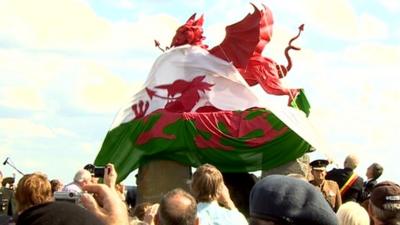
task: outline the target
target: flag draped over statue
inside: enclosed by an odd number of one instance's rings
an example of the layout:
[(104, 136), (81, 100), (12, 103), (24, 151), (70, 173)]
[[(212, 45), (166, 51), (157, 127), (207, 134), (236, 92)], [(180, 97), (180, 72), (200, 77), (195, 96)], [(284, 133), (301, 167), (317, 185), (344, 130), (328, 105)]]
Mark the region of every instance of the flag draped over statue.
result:
[[(244, 172), (270, 169), (296, 159), (309, 151), (311, 146), (318, 146), (318, 139), (307, 119), (310, 107), (302, 90), (286, 89), (280, 87), (277, 68), (272, 60), (266, 60), (267, 64), (259, 64), (245, 71), (237, 62), (244, 60), (229, 61), (213, 49), (209, 51), (201, 42), (201, 33), (197, 32), (202, 23), (202, 18), (195, 21), (193, 16), (183, 27), (179, 28), (171, 48), (163, 53), (155, 62), (143, 87), (118, 113), (95, 160), (95, 165), (104, 165), (110, 162), (114, 164), (119, 174), (118, 180), (122, 180), (132, 171), (148, 161), (156, 159), (168, 159), (192, 166), (198, 166), (204, 163), (211, 163), (224, 172)], [(278, 105), (264, 101), (265, 93), (261, 96), (248, 86), (267, 81), (269, 76), (274, 82), (273, 94), (289, 94), (291, 108), (285, 104)], [(258, 16), (256, 22), (260, 26), (272, 25), (272, 18), (268, 9), (264, 11), (256, 11), (245, 18), (254, 20), (253, 16)], [(200, 35), (195, 41), (182, 41), (179, 31), (188, 34), (188, 29)], [(260, 44), (256, 41), (251, 45), (253, 49), (246, 57), (255, 57), (257, 48)], [(268, 92), (269, 86), (263, 83), (262, 87)], [(269, 67), (266, 71), (260, 67)], [(247, 80), (252, 75), (252, 81)], [(259, 74), (266, 72), (271, 74)], [(264, 23), (259, 22), (264, 19)]]

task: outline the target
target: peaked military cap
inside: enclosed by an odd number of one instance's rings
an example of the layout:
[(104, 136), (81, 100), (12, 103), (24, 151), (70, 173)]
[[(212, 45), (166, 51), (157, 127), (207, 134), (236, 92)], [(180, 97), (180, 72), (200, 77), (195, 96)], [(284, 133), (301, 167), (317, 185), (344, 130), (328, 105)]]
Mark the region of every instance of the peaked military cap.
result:
[(321, 159), (317, 159), (319, 160), (315, 160), (310, 163), (310, 167), (311, 165), (312, 169), (317, 170), (324, 170), (327, 166), (329, 163), (329, 161), (327, 160)]

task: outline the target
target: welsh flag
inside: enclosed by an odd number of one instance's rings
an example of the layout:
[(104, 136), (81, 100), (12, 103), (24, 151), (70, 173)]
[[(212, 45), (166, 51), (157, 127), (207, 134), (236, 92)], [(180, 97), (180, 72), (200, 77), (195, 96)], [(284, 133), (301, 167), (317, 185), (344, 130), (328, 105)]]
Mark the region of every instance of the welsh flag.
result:
[(291, 102), (293, 107), (289, 107), (284, 104), (277, 104), (272, 101), (266, 101), (266, 96), (256, 95), (243, 78), (237, 69), (232, 64), (213, 55), (203, 48), (191, 45), (183, 45), (164, 52), (155, 62), (143, 87), (122, 109), (117, 115), (95, 160), (95, 165), (104, 165), (110, 162), (114, 164), (118, 172), (118, 181), (122, 180), (141, 165), (155, 159), (173, 160), (183, 164), (196, 167), (205, 163), (213, 164), (224, 172), (245, 172), (270, 169), (294, 160), (310, 150), (311, 146), (318, 147), (320, 142), (308, 120), (309, 105), (303, 91)]

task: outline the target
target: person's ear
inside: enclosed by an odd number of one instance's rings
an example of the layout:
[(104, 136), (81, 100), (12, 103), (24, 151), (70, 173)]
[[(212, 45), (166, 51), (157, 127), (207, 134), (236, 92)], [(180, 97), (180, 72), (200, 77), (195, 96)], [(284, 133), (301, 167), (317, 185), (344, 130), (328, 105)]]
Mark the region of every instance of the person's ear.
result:
[(196, 218), (194, 224), (195, 225), (199, 225), (200, 223), (199, 217), (196, 216)]

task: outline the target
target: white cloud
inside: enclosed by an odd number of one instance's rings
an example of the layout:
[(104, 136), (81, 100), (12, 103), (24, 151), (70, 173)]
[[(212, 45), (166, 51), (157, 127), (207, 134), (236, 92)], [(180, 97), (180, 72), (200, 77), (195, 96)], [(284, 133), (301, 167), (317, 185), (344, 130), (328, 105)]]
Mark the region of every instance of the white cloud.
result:
[(93, 155), (97, 153), (100, 148), (100, 143), (94, 143), (84, 142), (86, 143), (81, 143), (80, 146), (81, 151), (87, 154), (91, 154)]
[[(41, 171), (45, 171), (42, 169), (45, 168), (45, 163), (42, 161), (38, 160), (26, 159), (22, 159), (20, 163), (22, 168), (29, 168), (29, 171), (38, 172), (44, 173)], [(47, 176), (46, 172), (45, 175)]]
[(296, 9), (296, 14), (300, 14), (302, 16), (298, 19), (306, 20), (303, 22), (305, 23), (314, 29), (314, 27), (318, 27), (322, 31), (329, 34), (330, 36), (343, 38), (354, 37), (355, 35), (357, 24), (357, 18), (355, 10), (352, 7), (349, 1), (343, 0), (329, 1), (307, 0), (306, 1), (296, 2), (293, 4), (291, 4), (291, 8)]
[(43, 99), (40, 94), (39, 90), (35, 88), (31, 87), (22, 87), (10, 88), (6, 87), (0, 91), (0, 105), (7, 107), (16, 109), (29, 110), (37, 111), (38, 110), (42, 110), (46, 107)]
[(8, 1), (3, 1), (0, 7), (0, 18), (3, 35), (7, 33), (7, 36), (31, 47), (44, 48), (54, 48), (82, 47), (85, 45), (92, 45), (109, 33), (109, 26), (107, 22), (98, 17), (88, 5), (81, 1), (75, 0), (62, 0), (58, 1), (46, 0), (29, 1), (17, 0), (10, 0)]
[(71, 131), (64, 128), (55, 128), (51, 130), (58, 136), (66, 137), (70, 137), (74, 138), (79, 137), (77, 134)]
[(371, 37), (375, 39), (384, 39), (388, 37), (389, 32), (389, 28), (387, 24), (382, 20), (374, 16), (369, 14), (364, 13), (358, 17), (359, 22), (358, 20), (357, 30), (358, 28), (358, 34), (360, 37), (360, 39), (370, 39)]
[(307, 0), (303, 1), (297, 1), (291, 2), (287, 9), (295, 15), (292, 17), (303, 22), (311, 29), (318, 31), (330, 37), (345, 40), (350, 40), (354, 41), (361, 40), (373, 40), (386, 38), (389, 30), (386, 24), (381, 19), (369, 14), (361, 13), (353, 7), (351, 2), (346, 0), (327, 1), (311, 0)]
[(9, 138), (37, 138), (35, 137), (44, 138), (54, 138), (55, 136), (54, 132), (49, 128), (43, 125), (35, 123), (26, 119), (0, 118), (0, 133), (2, 137)]
[(159, 14), (157, 15), (147, 15), (139, 17), (139, 19), (133, 22), (129, 22), (123, 21), (114, 23), (112, 29), (112, 35), (109, 41), (109, 43), (105, 43), (107, 48), (112, 49), (130, 49), (132, 48), (149, 50), (152, 47), (154, 47), (154, 40), (158, 40), (162, 47), (169, 46), (174, 35), (176, 30), (180, 24), (174, 17), (164, 14)]
[(380, 43), (367, 43), (365, 42), (348, 48), (343, 51), (342, 57), (351, 62), (356, 63), (361, 63), (366, 64), (370, 66), (377, 65), (392, 65), (397, 67), (398, 62), (400, 62), (400, 46), (395, 46), (387, 45)]
[(78, 0), (61, 0), (57, 1), (47, 0), (28, 1), (20, 0), (5, 0), (0, 5), (0, 35), (8, 37), (8, 41), (12, 42), (16, 41), (21, 44), (34, 48), (83, 48), (94, 45), (109, 35), (110, 28), (108, 22), (96, 16), (94, 12), (89, 6)]
[(0, 156), (3, 156), (1, 157), (9, 155), (12, 151), (11, 150), (8, 146), (4, 145), (0, 145)]
[[(0, 37), (13, 46), (22, 46), (35, 49), (54, 49), (66, 51), (89, 51), (93, 52), (104, 51), (113, 51), (124, 50), (132, 48), (141, 49), (148, 49), (154, 45), (152, 40), (157, 39), (164, 45), (169, 45), (178, 24), (174, 18), (168, 15), (147, 15), (140, 17), (137, 21), (131, 22), (124, 21), (112, 22), (98, 16), (84, 1), (74, 0), (61, 0), (57, 1), (47, 0), (30, 1), (16, 0), (8, 0), (0, 3)], [(120, 1), (119, 4), (131, 4), (131, 1)]]
[(387, 10), (391, 12), (400, 12), (400, 2), (397, 0), (382, 0), (378, 1), (378, 3), (382, 4), (386, 9)]
[(128, 98), (131, 91), (130, 86), (106, 68), (96, 63), (91, 62), (83, 63), (83, 67), (81, 73), (83, 76), (78, 78), (75, 82), (76, 90), (75, 100), (74, 101), (77, 106), (87, 111), (96, 113), (115, 112), (124, 102)]
[(41, 89), (45, 87), (52, 81), (56, 74), (60, 73), (65, 64), (66, 59), (61, 55), (43, 52), (39, 53), (26, 51), (25, 49), (4, 49), (0, 49), (0, 70), (2, 72), (2, 76), (0, 76), (0, 82), (5, 82), (2, 84), (9, 84), (13, 87), (15, 83), (24, 84), (30, 87), (33, 87), (37, 89)]
[[(62, 138), (67, 137), (77, 137), (77, 135), (71, 131), (64, 128), (50, 128), (44, 125), (34, 121), (27, 119), (5, 118), (0, 118), (0, 136), (6, 140), (11, 140), (21, 138), (57, 138), (61, 136)], [(6, 149), (10, 154), (9, 147), (2, 145), (0, 148)]]
[(129, 9), (133, 9), (135, 6), (134, 1), (128, 0), (119, 0), (117, 1), (111, 1), (109, 2), (114, 2), (114, 5), (120, 8)]

